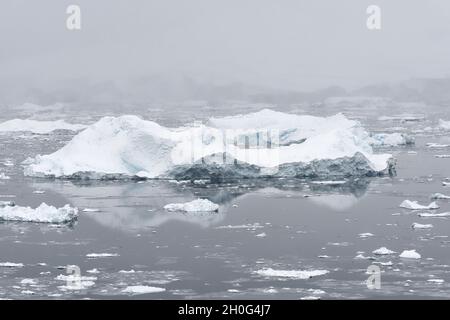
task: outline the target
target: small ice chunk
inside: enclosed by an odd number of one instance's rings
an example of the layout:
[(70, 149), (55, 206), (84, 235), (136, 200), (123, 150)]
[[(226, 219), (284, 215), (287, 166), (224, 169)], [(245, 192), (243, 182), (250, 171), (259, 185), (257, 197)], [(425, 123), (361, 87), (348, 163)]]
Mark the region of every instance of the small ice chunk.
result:
[(330, 180), (326, 181), (312, 181), (313, 184), (326, 185), (337, 185), (344, 184), (347, 182), (344, 180)]
[(0, 265), (0, 267), (6, 267), (10, 268), (17, 267), (21, 267), (25, 266), (21, 263), (5, 262), (1, 262)]
[(381, 248), (374, 250), (372, 253), (376, 255), (388, 255), (393, 254), (396, 252), (394, 251), (393, 251), (385, 247), (381, 247)]
[(265, 232), (258, 234), (255, 236), (258, 237), (262, 238), (267, 236)]
[(40, 206), (35, 209), (28, 207), (16, 206), (12, 206), (0, 207), (0, 220), (13, 221), (35, 222), (40, 223), (51, 223), (55, 224), (62, 223), (66, 223), (72, 221), (77, 218), (78, 214), (78, 208), (73, 208), (67, 205), (61, 208), (56, 208), (52, 206), (47, 205), (46, 203), (42, 203)]
[(5, 174), (6, 173), (0, 172), (0, 180), (8, 180), (11, 178)]
[(416, 201), (404, 200), (400, 205), (400, 207), (412, 210), (426, 210), (437, 209), (440, 207), (435, 203), (437, 202), (433, 202), (426, 206), (418, 204), (418, 202)]
[(429, 279), (426, 281), (430, 282), (440, 284), (444, 283), (444, 280), (442, 279)]
[(92, 268), (94, 269), (86, 270), (86, 272), (92, 274), (97, 274), (101, 272), (96, 268)]
[(85, 208), (81, 211), (86, 212), (99, 212), (100, 210), (96, 208)]
[(359, 234), (360, 239), (361, 238), (365, 238), (374, 236), (374, 234), (370, 233), (363, 233)]
[(116, 253), (90, 253), (86, 255), (86, 257), (91, 258), (95, 258), (112, 257), (116, 257), (120, 255)]
[(431, 199), (450, 199), (450, 196), (445, 195), (441, 193), (435, 193), (431, 195)]
[(20, 282), (21, 284), (26, 285), (33, 285), (37, 283), (37, 280), (28, 278), (24, 278), (26, 279), (22, 279)]
[(128, 286), (124, 289), (122, 291), (123, 293), (136, 294), (141, 294), (154, 293), (163, 292), (167, 289), (164, 288), (148, 286), (138, 285), (136, 286)]
[(33, 191), (33, 194), (45, 194), (45, 191), (43, 190), (37, 190)]
[(137, 272), (133, 269), (129, 270), (120, 270), (119, 273), (128, 274), (134, 273)]
[(433, 225), (431, 224), (427, 224), (413, 223), (412, 226), (413, 229), (428, 229), (433, 228)]
[(16, 204), (12, 201), (0, 201), (0, 208), (7, 207), (5, 206), (9, 206), (11, 207), (15, 205)]
[(269, 277), (291, 278), (298, 279), (306, 279), (311, 278), (316, 276), (320, 276), (329, 273), (329, 271), (325, 270), (277, 270), (270, 268), (260, 269), (254, 272), (262, 276)]
[(425, 212), (423, 213), (422, 213), (417, 214), (421, 217), (446, 217), (450, 216), (450, 212), (437, 213), (433, 213)]
[(404, 250), (400, 255), (399, 257), (401, 258), (414, 259), (420, 259), (421, 257), (421, 255), (414, 250)]
[(175, 211), (196, 212), (209, 212), (218, 211), (219, 207), (220, 206), (212, 202), (207, 199), (198, 199), (190, 202), (182, 203), (178, 203), (168, 204), (164, 206), (164, 209), (168, 211)]

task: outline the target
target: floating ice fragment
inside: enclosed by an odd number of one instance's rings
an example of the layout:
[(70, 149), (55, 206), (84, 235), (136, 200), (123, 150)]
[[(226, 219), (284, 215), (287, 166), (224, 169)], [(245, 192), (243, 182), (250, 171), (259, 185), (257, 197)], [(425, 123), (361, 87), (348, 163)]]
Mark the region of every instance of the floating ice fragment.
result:
[(433, 228), (433, 225), (431, 224), (425, 224), (413, 223), (412, 226), (413, 229), (428, 229)]
[(426, 206), (418, 204), (418, 202), (416, 201), (404, 200), (399, 206), (403, 208), (414, 210), (424, 210), (439, 209), (439, 206), (435, 203), (437, 202), (433, 202)]
[(67, 205), (61, 208), (56, 208), (52, 206), (47, 205), (46, 203), (42, 203), (40, 206), (35, 209), (29, 207), (15, 206), (10, 206), (0, 207), (0, 220), (13, 221), (35, 222), (40, 223), (51, 223), (55, 224), (66, 223), (72, 221), (76, 219), (78, 215), (78, 208), (73, 208)]
[(370, 233), (363, 233), (359, 234), (360, 239), (361, 238), (365, 238), (374, 236), (374, 234)]
[(450, 212), (436, 213), (432, 213), (426, 212), (424, 213), (419, 213), (418, 215), (421, 217), (446, 217), (450, 216)]
[(19, 268), (24, 266), (24, 264), (22, 263), (5, 262), (0, 262), (0, 267), (6, 267), (10, 268), (19, 267)]
[(396, 252), (391, 250), (384, 247), (380, 247), (382, 248), (377, 249), (372, 252), (373, 253), (376, 255), (388, 255), (393, 254)]
[(329, 273), (329, 271), (325, 270), (277, 270), (271, 268), (267, 268), (265, 269), (261, 269), (254, 272), (262, 276), (269, 277), (291, 278), (300, 279), (306, 279), (311, 278), (316, 276), (320, 276)]
[(11, 178), (5, 174), (6, 173), (0, 172), (0, 180), (8, 180)]
[(167, 289), (164, 288), (148, 286), (138, 285), (136, 286), (128, 286), (124, 289), (122, 291), (123, 293), (136, 294), (141, 294), (154, 293), (163, 292)]
[(420, 259), (421, 257), (421, 255), (414, 250), (404, 250), (400, 255), (399, 257), (401, 258), (414, 259)]
[(431, 199), (450, 199), (450, 196), (445, 195), (441, 193), (435, 193), (431, 195)]
[(31, 132), (37, 134), (47, 134), (53, 132), (51, 131), (60, 130), (79, 131), (84, 129), (88, 126), (79, 124), (72, 124), (68, 123), (63, 120), (49, 121), (41, 121), (26, 119), (14, 119), (1, 123), (0, 124), (0, 132)]
[(116, 253), (89, 253), (91, 254), (87, 254), (86, 257), (91, 258), (95, 258), (112, 257), (116, 257), (120, 255)]
[(220, 206), (206, 199), (198, 199), (190, 202), (182, 203), (177, 203), (169, 204), (164, 206), (164, 209), (168, 211), (175, 211), (196, 212), (211, 212), (218, 211), (219, 207)]

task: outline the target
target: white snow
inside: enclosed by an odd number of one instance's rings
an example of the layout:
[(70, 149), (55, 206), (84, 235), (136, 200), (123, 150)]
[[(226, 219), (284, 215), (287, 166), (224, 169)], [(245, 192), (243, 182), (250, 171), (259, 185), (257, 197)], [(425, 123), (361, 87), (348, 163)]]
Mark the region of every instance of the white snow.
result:
[(42, 121), (27, 119), (14, 119), (1, 123), (0, 124), (0, 132), (31, 132), (37, 134), (47, 134), (53, 131), (58, 130), (62, 130), (79, 131), (84, 129), (88, 126), (79, 124), (72, 124), (68, 123), (63, 120), (49, 121)]
[(446, 121), (441, 119), (439, 119), (438, 129), (445, 130), (450, 130), (450, 121)]
[(436, 193), (431, 195), (431, 199), (450, 199), (450, 196), (445, 195), (441, 193)]
[(116, 253), (90, 253), (85, 255), (87, 256), (86, 257), (91, 258), (95, 258), (112, 257), (116, 257), (120, 255)]
[[(185, 172), (196, 164), (204, 166), (209, 165), (223, 169), (231, 166), (233, 171), (227, 171), (228, 175), (242, 171), (249, 176), (295, 176), (302, 173), (296, 171), (308, 164), (312, 170), (318, 170), (310, 164), (314, 161), (331, 161), (339, 164), (346, 163), (347, 167), (338, 167), (346, 170), (345, 175), (364, 175), (377, 172), (384, 173), (393, 165), (391, 154), (374, 154), (370, 142), (369, 135), (357, 121), (350, 120), (341, 114), (329, 117), (298, 116), (266, 109), (252, 114), (208, 120), (209, 126), (200, 125), (172, 129), (161, 126), (155, 122), (143, 120), (136, 116), (105, 117), (78, 134), (64, 147), (52, 154), (35, 157), (26, 161), (25, 175), (34, 176), (53, 176), (58, 177), (71, 176), (82, 173), (92, 178), (99, 178), (107, 174), (120, 178), (138, 175), (147, 178), (155, 178), (159, 177), (172, 178), (178, 172)], [(243, 165), (243, 170), (234, 165), (234, 159)], [(247, 166), (253, 166), (261, 170), (248, 170)], [(250, 142), (246, 148), (245, 141)], [(325, 177), (327, 172), (321, 172)]]
[(4, 173), (4, 172), (0, 172), (0, 180), (8, 180), (11, 178)]
[(404, 200), (399, 206), (403, 208), (414, 210), (424, 210), (439, 209), (439, 206), (435, 203), (437, 202), (433, 202), (426, 206), (418, 204), (418, 202), (416, 201)]
[(60, 208), (56, 208), (52, 206), (47, 205), (46, 203), (42, 203), (40, 206), (35, 209), (29, 207), (15, 206), (10, 206), (0, 207), (0, 220), (13, 221), (35, 222), (42, 223), (52, 223), (56, 224), (70, 222), (77, 218), (78, 214), (78, 208), (73, 208), (68, 205)]
[(168, 204), (164, 206), (164, 209), (168, 211), (175, 211), (196, 212), (209, 212), (218, 211), (219, 207), (220, 206), (206, 199), (198, 199), (190, 202), (182, 203), (178, 203)]
[(409, 145), (414, 144), (414, 138), (402, 133), (389, 133), (391, 134), (383, 133), (377, 133), (379, 134), (374, 134), (370, 136), (370, 138), (369, 143), (373, 146), (394, 146)]
[(154, 293), (163, 292), (167, 289), (164, 288), (148, 286), (138, 285), (136, 286), (128, 286), (124, 289), (122, 291), (123, 293), (136, 294), (141, 294)]
[(424, 213), (419, 213), (418, 215), (421, 217), (446, 217), (450, 216), (450, 212), (436, 213), (432, 213), (426, 212)]
[(414, 259), (420, 259), (421, 257), (421, 255), (414, 250), (404, 250), (400, 255), (399, 257), (401, 258)]
[(254, 272), (262, 276), (269, 277), (291, 278), (300, 279), (307, 279), (312, 277), (319, 276), (329, 273), (329, 271), (325, 270), (278, 270), (270, 268), (260, 269)]
[(372, 253), (376, 255), (388, 255), (393, 254), (396, 252), (394, 251), (393, 251), (385, 247), (381, 247), (381, 248), (374, 250)]
[(412, 226), (413, 229), (428, 229), (433, 228), (433, 225), (431, 224), (427, 224), (413, 223)]
[(23, 263), (19, 263), (7, 262), (0, 262), (0, 267), (6, 267), (10, 268), (17, 267), (22, 267), (24, 266)]
[(374, 234), (370, 233), (363, 233), (359, 234), (360, 239), (361, 238), (365, 238), (374, 236)]

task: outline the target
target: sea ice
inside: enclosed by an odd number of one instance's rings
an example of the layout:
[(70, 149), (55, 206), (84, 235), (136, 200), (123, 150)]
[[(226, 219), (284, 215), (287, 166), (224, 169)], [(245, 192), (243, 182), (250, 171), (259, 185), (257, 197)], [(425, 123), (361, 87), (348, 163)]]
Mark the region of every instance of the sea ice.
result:
[(31, 132), (37, 134), (47, 134), (53, 132), (51, 131), (60, 130), (79, 131), (84, 129), (88, 126), (79, 124), (72, 124), (68, 123), (63, 120), (49, 121), (40, 121), (28, 119), (14, 119), (1, 123), (0, 124), (0, 132)]
[(185, 180), (218, 179), (223, 176), (230, 177), (327, 177), (370, 176), (389, 173), (395, 167), (395, 161), (390, 154), (375, 154), (370, 144), (370, 136), (357, 121), (350, 120), (341, 114), (325, 118), (309, 116), (288, 114), (266, 109), (258, 112), (240, 116), (210, 119), (209, 126), (197, 125), (172, 129), (161, 126), (154, 122), (143, 120), (135, 116), (105, 117), (78, 134), (64, 147), (50, 155), (37, 156), (24, 162), (26, 176), (40, 176), (99, 179), (112, 178), (116, 179), (133, 177), (146, 178), (161, 178)]
[(418, 215), (421, 217), (446, 217), (450, 216), (450, 212), (436, 213), (432, 213), (426, 212), (424, 213), (419, 213)]
[(329, 273), (329, 271), (325, 270), (277, 270), (271, 268), (267, 268), (265, 269), (261, 269), (254, 272), (262, 276), (269, 277), (291, 278), (300, 279), (306, 279), (311, 278), (316, 276), (320, 276)]
[(164, 206), (164, 209), (168, 211), (175, 211), (196, 212), (211, 212), (218, 211), (219, 207), (220, 206), (206, 199), (198, 199), (190, 202), (182, 203), (178, 203), (168, 204)]
[(413, 229), (428, 229), (433, 228), (433, 225), (431, 224), (425, 224), (413, 223), (412, 226)]
[(393, 254), (396, 252), (391, 250), (386, 248), (387, 247), (381, 247), (381, 248), (374, 250), (372, 253), (376, 255), (388, 255)]
[(11, 178), (4, 173), (4, 172), (0, 172), (0, 180), (8, 180)]
[(431, 199), (450, 199), (450, 196), (445, 195), (441, 193), (436, 193), (431, 195)]
[(122, 291), (123, 293), (136, 294), (141, 294), (154, 293), (163, 292), (167, 289), (164, 288), (148, 286), (138, 285), (136, 286), (128, 286), (124, 289)]
[(87, 256), (86, 257), (91, 258), (95, 258), (112, 257), (116, 257), (120, 255), (116, 253), (90, 253), (85, 255)]
[(426, 206), (418, 204), (418, 202), (416, 201), (404, 200), (399, 206), (403, 208), (414, 210), (424, 210), (439, 209), (439, 206), (435, 203), (437, 202), (433, 202)]
[(399, 257), (401, 258), (416, 259), (420, 259), (421, 257), (421, 255), (414, 250), (404, 250), (400, 255)]
[(24, 265), (23, 263), (19, 263), (7, 262), (0, 262), (0, 267), (6, 267), (10, 268), (17, 267), (23, 267)]
[(379, 134), (374, 134), (370, 136), (371, 140), (368, 142), (373, 146), (391, 146), (411, 145), (415, 143), (415, 142), (414, 138), (402, 133), (389, 133), (391, 134), (383, 133), (377, 133)]
[(73, 208), (67, 205), (61, 208), (56, 208), (52, 206), (47, 205), (46, 203), (42, 203), (40, 206), (35, 209), (29, 207), (15, 206), (10, 206), (0, 207), (0, 220), (13, 221), (35, 222), (40, 223), (51, 223), (55, 224), (66, 223), (72, 221), (76, 219), (78, 215), (78, 208)]

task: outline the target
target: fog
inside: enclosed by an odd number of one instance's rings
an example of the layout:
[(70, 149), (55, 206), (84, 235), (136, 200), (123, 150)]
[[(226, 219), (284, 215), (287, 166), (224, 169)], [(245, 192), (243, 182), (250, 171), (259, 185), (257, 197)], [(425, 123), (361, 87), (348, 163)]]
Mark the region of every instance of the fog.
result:
[[(370, 0), (315, 1), (297, 0), (136, 0), (132, 1), (104, 0), (38, 1), (2, 0), (0, 7), (0, 103), (19, 102), (23, 100), (42, 100), (49, 102), (60, 100), (79, 101), (120, 99), (127, 100), (158, 98), (197, 98), (214, 95), (217, 86), (237, 95), (247, 92), (291, 91), (305, 92), (335, 86), (352, 90), (371, 84), (390, 84), (416, 78), (444, 78), (450, 75), (450, 2), (446, 0)], [(74, 3), (81, 7), (81, 30), (70, 31), (66, 27), (66, 7)], [(366, 7), (376, 3), (381, 9), (381, 30), (368, 30)]]

